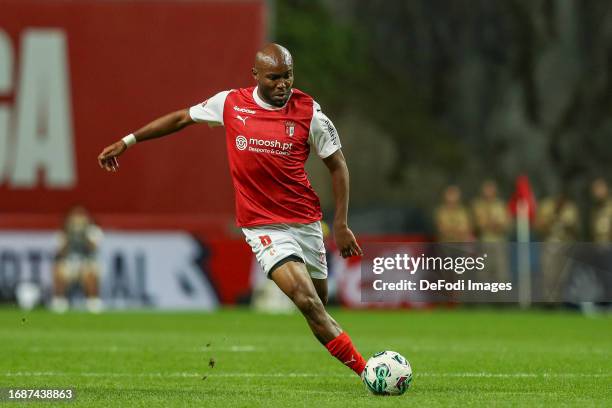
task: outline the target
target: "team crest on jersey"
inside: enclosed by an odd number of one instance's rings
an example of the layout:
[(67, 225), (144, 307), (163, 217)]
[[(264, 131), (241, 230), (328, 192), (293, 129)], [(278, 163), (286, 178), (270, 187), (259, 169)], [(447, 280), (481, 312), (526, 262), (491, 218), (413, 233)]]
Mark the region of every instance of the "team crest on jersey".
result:
[(295, 132), (295, 122), (291, 121), (286, 121), (285, 124), (285, 131), (287, 136), (293, 137)]

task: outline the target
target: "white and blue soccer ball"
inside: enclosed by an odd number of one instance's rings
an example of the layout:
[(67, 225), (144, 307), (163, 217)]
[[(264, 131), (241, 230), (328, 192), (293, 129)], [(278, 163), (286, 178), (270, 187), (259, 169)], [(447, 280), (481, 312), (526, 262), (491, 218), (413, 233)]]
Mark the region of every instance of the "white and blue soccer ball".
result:
[(361, 376), (366, 388), (372, 393), (376, 395), (401, 395), (407, 391), (412, 381), (412, 369), (409, 362), (399, 353), (392, 351), (383, 351), (373, 355), (367, 362), (366, 366)]

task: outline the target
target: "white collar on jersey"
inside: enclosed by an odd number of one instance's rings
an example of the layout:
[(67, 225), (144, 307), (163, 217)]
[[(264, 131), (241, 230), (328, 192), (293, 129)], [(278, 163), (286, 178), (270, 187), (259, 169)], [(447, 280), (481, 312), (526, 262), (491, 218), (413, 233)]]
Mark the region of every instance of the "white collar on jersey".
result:
[[(286, 106), (286, 102), (282, 107), (277, 107), (266, 102), (258, 95), (258, 87), (256, 86), (253, 91), (253, 97), (256, 103), (261, 107), (268, 110), (278, 110), (282, 109)], [(291, 90), (291, 94), (287, 100), (287, 103), (292, 94), (293, 90)]]

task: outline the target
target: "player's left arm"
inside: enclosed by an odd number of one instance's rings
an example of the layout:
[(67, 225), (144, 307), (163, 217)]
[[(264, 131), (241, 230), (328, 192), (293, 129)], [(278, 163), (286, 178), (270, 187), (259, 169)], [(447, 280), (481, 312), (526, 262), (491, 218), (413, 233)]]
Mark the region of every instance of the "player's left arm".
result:
[(329, 156), (323, 159), (324, 162), (331, 174), (333, 193), (335, 200), (335, 213), (333, 225), (333, 230), (336, 244), (341, 254), (344, 258), (357, 255), (361, 256), (363, 253), (353, 233), (348, 226), (349, 180), (349, 173), (344, 156), (340, 148)]

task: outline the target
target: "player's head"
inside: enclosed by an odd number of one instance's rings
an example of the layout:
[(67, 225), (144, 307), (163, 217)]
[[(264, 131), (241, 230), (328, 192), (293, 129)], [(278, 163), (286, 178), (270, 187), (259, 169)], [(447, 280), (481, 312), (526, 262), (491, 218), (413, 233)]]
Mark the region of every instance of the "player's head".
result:
[(271, 43), (264, 46), (261, 50), (257, 52), (252, 73), (254, 78), (257, 82), (260, 95), (264, 101), (272, 105), (280, 107), (286, 103), (290, 96), (293, 83), (293, 60), (291, 55), (287, 49), (277, 44)]

